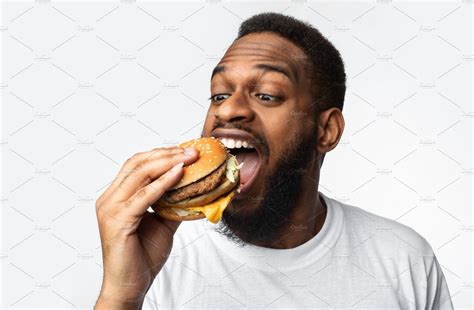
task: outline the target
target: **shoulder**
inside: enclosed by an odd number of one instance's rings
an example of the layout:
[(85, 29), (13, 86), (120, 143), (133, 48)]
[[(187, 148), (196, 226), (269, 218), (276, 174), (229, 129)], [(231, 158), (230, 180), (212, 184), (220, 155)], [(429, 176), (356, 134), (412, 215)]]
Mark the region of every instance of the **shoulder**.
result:
[(341, 214), (344, 222), (342, 231), (334, 254), (351, 258), (351, 263), (359, 269), (369, 273), (378, 281), (386, 284), (411, 303), (416, 303), (416, 308), (426, 308), (431, 309), (435, 308), (452, 309), (452, 304), (444, 276), (431, 246), (425, 238), (412, 228), (398, 222), (367, 211), (359, 207), (343, 203), (333, 199), (329, 199), (331, 206)]
[(428, 241), (414, 229), (396, 221), (365, 210), (359, 206), (351, 205), (330, 198), (324, 197), (331, 202), (334, 208), (338, 208), (341, 212), (343, 216), (343, 230), (349, 242), (354, 249), (371, 250), (379, 249), (381, 254), (385, 254), (393, 257), (411, 255), (409, 256), (428, 257), (434, 257), (432, 248)]

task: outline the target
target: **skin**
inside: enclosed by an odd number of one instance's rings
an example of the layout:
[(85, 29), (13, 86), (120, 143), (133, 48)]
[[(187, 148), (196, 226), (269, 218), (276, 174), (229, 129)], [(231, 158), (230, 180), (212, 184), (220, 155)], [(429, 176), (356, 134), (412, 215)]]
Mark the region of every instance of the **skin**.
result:
[[(320, 231), (325, 219), (326, 209), (321, 201), (317, 190), (319, 181), (320, 166), (322, 155), (332, 150), (340, 140), (344, 126), (344, 120), (341, 111), (335, 107), (319, 112), (316, 125), (313, 111), (317, 108), (317, 103), (311, 102), (310, 81), (305, 68), (308, 61), (303, 51), (290, 41), (270, 32), (248, 34), (233, 43), (216, 67), (225, 66), (225, 70), (215, 74), (211, 81), (211, 102), (202, 133), (203, 136), (210, 136), (217, 123), (225, 124), (220, 128), (235, 128), (236, 124), (241, 124), (257, 135), (265, 137), (270, 156), (263, 156), (257, 178), (248, 197), (242, 198), (245, 202), (235, 201), (228, 208), (230, 213), (239, 208), (238, 212), (251, 212), (259, 207), (259, 199), (264, 191), (264, 176), (276, 169), (277, 158), (286, 153), (297, 136), (303, 136), (310, 132), (313, 126), (317, 126), (316, 148), (312, 159), (308, 164), (303, 178), (302, 187), (294, 211), (290, 216), (287, 226), (282, 229), (282, 238), (276, 242), (256, 245), (274, 248), (293, 248), (307, 241)], [(287, 68), (290, 78), (281, 73), (252, 68), (261, 63), (276, 65)], [(282, 97), (278, 101), (275, 97)]]
[[(275, 169), (277, 157), (285, 153), (293, 143), (294, 137), (307, 133), (313, 126), (317, 126), (317, 141), (312, 160), (308, 163), (296, 209), (291, 215), (287, 227), (283, 228), (282, 238), (275, 243), (258, 245), (276, 248), (290, 248), (300, 245), (318, 233), (325, 219), (325, 208), (320, 199), (317, 191), (319, 179), (321, 157), (336, 146), (342, 134), (344, 122), (341, 112), (335, 108), (319, 112), (316, 123), (313, 114), (315, 106), (311, 101), (309, 80), (305, 70), (306, 58), (301, 50), (291, 42), (272, 33), (259, 33), (245, 36), (235, 42), (228, 50), (218, 65), (226, 65), (226, 70), (215, 75), (212, 80), (211, 94), (226, 93), (219, 105), (214, 102), (210, 105), (203, 130), (203, 136), (210, 136), (218, 120), (231, 129), (238, 121), (265, 138), (270, 156), (263, 158), (256, 182), (249, 196), (258, 198), (263, 192), (263, 176)], [(149, 205), (155, 202), (183, 176), (182, 164), (187, 165), (198, 159), (198, 153), (189, 149), (187, 154), (180, 148), (160, 148), (136, 154), (127, 160), (114, 180), (96, 202), (96, 208), (102, 249), (104, 272), (102, 288), (94, 309), (140, 309), (146, 294), (154, 279), (165, 263), (172, 247), (173, 237), (180, 223), (163, 219), (147, 211)], [(262, 62), (276, 64), (290, 68), (293, 82), (280, 73), (251, 69), (253, 65)], [(239, 212), (251, 212), (258, 207), (258, 200), (247, 199), (244, 208), (241, 203)], [(267, 95), (281, 96), (283, 100), (277, 101)], [(237, 202), (228, 208), (237, 208)]]
[(183, 173), (182, 166), (193, 163), (199, 157), (195, 149), (186, 154), (182, 148), (161, 148), (136, 154), (127, 160), (112, 183), (96, 202), (96, 207), (102, 250), (104, 273), (101, 291), (94, 309), (140, 309), (145, 295), (156, 276), (166, 261), (171, 250), (173, 237), (180, 223), (163, 219), (147, 211), (148, 207), (160, 198), (164, 192), (179, 182)]

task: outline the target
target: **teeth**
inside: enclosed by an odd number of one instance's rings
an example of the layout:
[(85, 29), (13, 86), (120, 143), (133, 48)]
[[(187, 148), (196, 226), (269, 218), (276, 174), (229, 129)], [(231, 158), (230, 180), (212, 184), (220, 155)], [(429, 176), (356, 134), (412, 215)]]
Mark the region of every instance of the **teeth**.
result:
[(250, 143), (248, 141), (240, 140), (229, 138), (220, 138), (220, 141), (224, 144), (226, 148), (230, 149), (239, 148), (254, 148), (254, 146)]

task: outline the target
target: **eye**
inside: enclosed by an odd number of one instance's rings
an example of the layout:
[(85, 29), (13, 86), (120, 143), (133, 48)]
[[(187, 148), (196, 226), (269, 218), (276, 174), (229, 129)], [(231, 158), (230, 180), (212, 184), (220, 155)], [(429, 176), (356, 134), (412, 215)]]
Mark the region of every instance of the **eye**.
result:
[(217, 94), (215, 95), (211, 95), (211, 97), (207, 99), (210, 100), (213, 102), (218, 102), (223, 100), (227, 98), (228, 98), (229, 94)]
[(270, 94), (257, 94), (256, 96), (263, 101), (277, 101), (281, 99), (281, 97), (269, 95)]

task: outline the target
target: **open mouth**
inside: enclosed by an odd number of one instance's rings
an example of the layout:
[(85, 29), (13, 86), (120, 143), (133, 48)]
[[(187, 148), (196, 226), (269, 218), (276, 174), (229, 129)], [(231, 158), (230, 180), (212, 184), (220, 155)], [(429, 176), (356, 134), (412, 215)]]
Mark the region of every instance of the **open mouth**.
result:
[(256, 176), (260, 167), (260, 155), (257, 149), (250, 141), (242, 140), (231, 138), (218, 138), (226, 147), (232, 155), (235, 155), (237, 160), (242, 166), (240, 170), (240, 193), (244, 193), (248, 191), (252, 185), (256, 178)]

